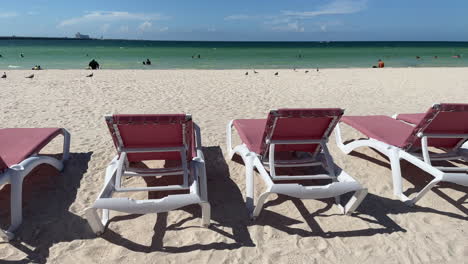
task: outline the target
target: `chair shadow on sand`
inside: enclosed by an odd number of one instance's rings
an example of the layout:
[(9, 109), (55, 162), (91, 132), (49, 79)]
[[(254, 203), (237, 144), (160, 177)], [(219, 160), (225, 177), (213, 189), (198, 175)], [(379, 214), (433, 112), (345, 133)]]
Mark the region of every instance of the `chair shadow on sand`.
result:
[[(334, 205), (334, 199), (319, 200), (325, 203), (324, 207), (312, 213), (307, 209), (302, 200), (281, 195), (276, 199), (266, 203), (263, 211), (255, 223), (257, 225), (270, 226), (277, 229), (292, 235), (297, 235), (303, 237), (309, 237), (313, 236), (325, 238), (344, 237), (360, 237), (371, 236), (379, 234), (388, 234), (396, 232), (406, 232), (406, 230), (400, 226), (390, 218), (388, 208), (382, 208), (382, 198), (368, 193), (364, 201), (352, 216), (347, 216), (337, 213), (327, 213)], [(377, 228), (368, 228), (356, 230), (336, 231), (324, 231), (314, 217), (333, 217), (331, 216), (346, 217), (355, 217), (381, 227)], [(290, 227), (290, 226), (302, 223), (301, 219), (294, 219), (284, 215), (279, 214), (269, 210), (264, 210), (268, 207), (278, 205), (286, 201), (291, 201), (299, 212), (309, 227), (311, 231), (298, 228)], [(397, 203), (397, 201), (392, 202)]]
[[(0, 261), (2, 263), (46, 263), (50, 248), (55, 244), (62, 242), (67, 242), (79, 239), (88, 239), (92, 237), (87, 224), (83, 218), (70, 212), (69, 208), (76, 199), (77, 192), (80, 186), (80, 182), (84, 175), (88, 169), (88, 164), (92, 156), (92, 152), (85, 153), (70, 153), (70, 157), (66, 164), (63, 172), (59, 172), (54, 168), (48, 165), (41, 165), (31, 172), (25, 179), (23, 185), (23, 222), (19, 229), (15, 232), (16, 238), (10, 244), (27, 255), (25, 259), (12, 261), (4, 260)], [(6, 227), (9, 223), (9, 215), (10, 185), (5, 185), (0, 191), (0, 202), (2, 227)], [(2, 210), (5, 208), (9, 210)]]
[[(459, 210), (465, 214), (464, 216), (449, 212), (440, 211), (435, 209), (422, 207), (417, 204), (412, 207), (408, 207), (403, 205), (396, 207), (402, 212), (393, 212), (395, 213), (418, 212), (420, 211), (433, 213), (447, 216), (464, 220), (468, 220), (468, 208), (464, 206), (468, 201), (468, 194), (463, 195), (462, 197), (456, 200), (452, 198), (443, 192), (442, 189), (447, 188), (453, 189), (464, 193), (468, 193), (468, 187), (446, 182), (441, 182), (430, 190), (438, 195), (443, 199), (447, 201)], [(433, 179), (431, 175), (427, 173), (405, 160), (401, 160), (400, 166), (401, 166), (402, 177), (412, 184), (414, 187), (409, 188), (403, 193), (408, 196), (419, 191)], [(371, 148), (371, 150), (384, 158), (387, 162), (385, 162), (362, 153), (354, 151), (350, 153), (350, 155), (363, 159), (389, 169), (388, 177), (391, 181), (391, 168), (389, 159), (381, 153)], [(432, 161), (433, 165), (449, 167), (454, 166), (454, 164), (446, 161)], [(468, 166), (468, 162), (457, 161), (453, 162), (464, 166)]]
[[(315, 236), (324, 238), (343, 237), (358, 237), (371, 236), (379, 234), (389, 234), (395, 232), (406, 232), (406, 230), (400, 226), (389, 217), (390, 209), (395, 207), (402, 206), (399, 201), (387, 199), (368, 193), (364, 200), (354, 213), (350, 216), (346, 216), (339, 213), (329, 213), (330, 210), (337, 212), (334, 199), (325, 199), (315, 200), (315, 202), (324, 202), (324, 207), (311, 213), (306, 207), (303, 200), (296, 198), (278, 194), (276, 198), (265, 203), (261, 213), (257, 219), (250, 224), (254, 225), (269, 226), (291, 235), (297, 235), (303, 237), (308, 237)], [(367, 228), (358, 230), (336, 231), (326, 232), (321, 228), (319, 223), (315, 219), (315, 217), (333, 217), (331, 216), (346, 217), (356, 217), (374, 225), (376, 224), (382, 226), (378, 228)], [(298, 219), (291, 218), (286, 215), (277, 213), (267, 208), (291, 201), (302, 217), (302, 219)], [(310, 230), (305, 230), (300, 228), (292, 227), (291, 226), (302, 223), (303, 219), (306, 222)], [(233, 161), (243, 165), (242, 159), (239, 156), (235, 155)], [(345, 194), (343, 197), (346, 202), (352, 194)], [(386, 205), (382, 206), (383, 201)], [(294, 173), (292, 170), (288, 173)]]
[[(313, 218), (317, 216), (328, 217), (338, 214), (324, 214), (332, 208), (334, 203), (333, 199), (321, 200), (326, 204), (323, 208), (311, 214), (300, 199), (279, 195), (277, 199), (267, 202), (263, 211), (256, 221), (251, 221), (248, 217), (243, 196), (238, 186), (230, 177), (228, 166), (225, 161), (222, 151), (219, 147), (207, 147), (202, 149), (205, 156), (208, 180), (209, 198), (212, 211), (212, 222), (210, 230), (235, 241), (233, 243), (215, 242), (208, 244), (196, 244), (177, 247), (164, 245), (163, 241), (165, 233), (169, 230), (180, 230), (194, 228), (203, 228), (197, 225), (181, 227), (184, 223), (201, 217), (198, 204), (181, 208), (192, 215), (172, 225), (167, 224), (168, 213), (159, 213), (154, 228), (154, 234), (150, 245), (141, 245), (127, 239), (108, 228), (101, 237), (112, 243), (119, 245), (133, 251), (146, 253), (156, 251), (175, 253), (189, 252), (195, 250), (221, 250), (255, 246), (248, 231), (248, 227), (257, 225), (264, 226), (270, 226), (289, 234), (293, 234), (305, 237), (318, 236), (325, 238), (340, 237), (355, 237), (372, 236), (378, 234), (387, 234), (395, 232), (406, 232), (406, 230), (393, 221), (388, 215), (394, 213), (404, 213), (417, 210), (433, 212), (433, 209), (417, 209), (406, 207), (399, 201), (383, 198), (375, 195), (369, 194), (353, 216), (366, 222), (379, 225), (379, 228), (369, 228), (357, 230), (330, 232), (325, 232)], [(291, 201), (299, 211), (303, 219), (295, 219), (271, 211), (267, 208), (287, 201)], [(126, 215), (113, 217), (110, 221), (120, 221), (134, 219), (142, 215)], [(302, 223), (304, 219), (311, 230), (304, 230), (290, 226)], [(222, 230), (230, 227), (233, 233)]]
[[(347, 231), (325, 232), (313, 217), (329, 217), (337, 214), (324, 214), (333, 207), (333, 199), (321, 200), (326, 204), (323, 208), (311, 213), (301, 200), (280, 195), (275, 199), (266, 203), (263, 211), (256, 221), (249, 221), (242, 193), (235, 182), (230, 177), (228, 166), (219, 147), (204, 147), (203, 151), (205, 156), (208, 180), (209, 198), (212, 211), (212, 222), (209, 230), (233, 240), (233, 242), (215, 242), (208, 244), (198, 244), (178, 246), (165, 246), (163, 242), (166, 231), (202, 228), (196, 221), (194, 226), (183, 226), (186, 222), (201, 219), (201, 210), (197, 204), (181, 208), (191, 215), (171, 225), (167, 224), (168, 213), (158, 213), (154, 233), (150, 246), (138, 244), (125, 238), (108, 227), (101, 237), (110, 242), (136, 252), (148, 252), (159, 251), (171, 253), (181, 253), (196, 250), (221, 250), (255, 246), (248, 231), (248, 227), (256, 225), (269, 226), (287, 233), (305, 237), (316, 236), (325, 238), (370, 236), (380, 234), (406, 231), (387, 215), (417, 212), (426, 212), (439, 214), (466, 220), (467, 218), (456, 214), (418, 206), (410, 207), (406, 206), (400, 201), (369, 194), (353, 216), (381, 227)], [(24, 259), (16, 261), (2, 261), (2, 263), (45, 263), (49, 254), (49, 249), (57, 243), (83, 239), (96, 239), (84, 218), (69, 212), (69, 208), (76, 198), (82, 177), (87, 171), (92, 152), (87, 153), (71, 153), (70, 159), (67, 163), (64, 172), (60, 173), (53, 168), (46, 165), (40, 167), (26, 178), (23, 186), (24, 194), (24, 219), (21, 228), (16, 232), (18, 239), (9, 243), (28, 256)], [(296, 219), (268, 210), (268, 208), (288, 201), (292, 202), (299, 211), (303, 219)], [(9, 185), (0, 190), (0, 208), (9, 208)], [(390, 167), (387, 163), (354, 151), (351, 155), (364, 158), (380, 165)], [(134, 219), (142, 215), (114, 216), (111, 221), (122, 221)], [(1, 212), (0, 219), (4, 228), (7, 224), (9, 212)], [(291, 226), (301, 223), (304, 219), (311, 230), (305, 230)], [(418, 172), (418, 177), (424, 172)]]
[[(150, 252), (159, 251), (173, 253), (179, 253), (188, 252), (196, 250), (215, 250), (236, 249), (242, 247), (255, 247), (247, 228), (249, 221), (242, 195), (235, 182), (230, 179), (229, 169), (224, 159), (221, 149), (218, 147), (203, 147), (203, 151), (205, 158), (207, 174), (208, 196), (211, 207), (211, 223), (209, 230), (234, 240), (232, 243), (222, 242), (215, 242), (207, 244), (198, 244), (178, 246), (165, 246), (163, 242), (166, 231), (178, 231), (186, 229), (201, 228), (201, 211), (199, 206), (195, 204), (180, 208), (192, 215), (171, 225), (167, 224), (168, 213), (158, 213), (154, 230), (154, 234), (150, 245), (141, 245), (123, 237), (109, 228), (101, 235), (102, 238), (114, 244), (119, 245), (133, 251), (146, 253)], [(110, 222), (134, 219), (142, 215), (132, 215), (116, 216), (111, 218)], [(196, 220), (195, 225), (187, 226), (183, 226), (186, 222)], [(151, 186), (151, 180), (146, 179), (145, 177), (146, 185)], [(150, 191), (149, 198), (160, 198), (158, 197), (153, 197)], [(226, 228), (232, 230), (231, 232), (225, 231)]]

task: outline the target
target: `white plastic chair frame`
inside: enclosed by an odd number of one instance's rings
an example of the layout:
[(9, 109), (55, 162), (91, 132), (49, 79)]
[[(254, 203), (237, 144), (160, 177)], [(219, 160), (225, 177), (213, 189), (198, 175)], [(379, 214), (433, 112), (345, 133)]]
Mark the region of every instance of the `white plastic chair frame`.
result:
[(61, 160), (48, 156), (38, 155), (38, 153), (33, 154), (18, 164), (12, 165), (2, 173), (0, 173), (0, 185), (11, 183), (10, 206), (11, 224), (7, 230), (0, 229), (0, 238), (6, 241), (10, 241), (15, 237), (14, 232), (22, 223), (22, 186), (24, 178), (36, 167), (43, 164), (47, 164), (55, 167), (58, 171), (62, 171), (64, 167), (64, 161), (68, 160), (69, 156), (70, 142), (70, 134), (67, 130), (62, 128), (61, 134), (63, 135), (63, 152)]
[[(210, 205), (208, 201), (206, 172), (204, 159), (201, 142), (200, 128), (193, 122), (195, 134), (196, 152), (197, 155), (187, 164), (186, 151), (188, 148), (184, 140), (184, 146), (171, 148), (124, 148), (120, 137), (119, 141), (120, 156), (115, 156), (106, 169), (104, 186), (93, 206), (86, 210), (85, 216), (92, 230), (98, 235), (102, 234), (109, 221), (109, 210), (113, 210), (133, 214), (141, 214), (167, 212), (191, 204), (200, 204), (202, 212), (202, 226), (209, 226), (211, 216)], [(170, 151), (181, 152), (182, 167), (173, 168), (141, 169), (129, 169), (127, 155), (127, 153), (162, 152), (171, 152)], [(151, 187), (121, 188), (121, 176), (139, 177), (181, 175), (182, 173), (184, 178), (182, 185), (178, 185)], [(135, 200), (128, 198), (111, 198), (114, 192), (164, 191), (171, 190), (189, 190), (189, 194), (178, 194), (170, 195), (160, 199)], [(98, 209), (102, 209), (102, 213), (101, 217), (97, 214)], [(118, 131), (117, 125), (113, 128)], [(112, 118), (110, 115), (105, 118)], [(190, 184), (190, 178), (193, 180)]]
[[(417, 135), (421, 140), (421, 153), (408, 151), (371, 138), (356, 140), (344, 145), (341, 135), (341, 130), (339, 124), (335, 127), (336, 142), (339, 148), (346, 154), (348, 154), (355, 149), (359, 147), (370, 147), (375, 149), (387, 156), (390, 160), (393, 182), (393, 194), (406, 204), (411, 206), (417, 202), (433, 187), (438, 183), (442, 181), (450, 182), (466, 186), (468, 186), (468, 168), (446, 167), (442, 167), (432, 166), (431, 161), (442, 160), (449, 160), (462, 159), (468, 162), (468, 149), (463, 149), (462, 144), (468, 138), (468, 134), (438, 134), (418, 133)], [(434, 177), (434, 179), (430, 182), (419, 192), (410, 198), (403, 194), (403, 187), (400, 163), (401, 158), (406, 160)], [(428, 138), (461, 138), (457, 146), (448, 152), (439, 154), (435, 153), (429, 153), (427, 142)]]
[[(367, 194), (367, 189), (362, 187), (359, 183), (335, 164), (330, 154), (326, 145), (328, 138), (317, 140), (276, 140), (266, 139), (269, 145), (268, 160), (254, 152), (249, 150), (244, 143), (232, 148), (232, 132), (233, 120), (227, 124), (227, 148), (229, 160), (237, 153), (244, 161), (246, 173), (246, 204), (249, 214), (252, 219), (258, 217), (268, 197), (272, 193), (281, 194), (302, 199), (317, 199), (330, 198), (334, 197), (337, 204), (343, 214), (351, 215), (360, 204)], [(318, 150), (313, 156), (306, 160), (275, 160), (275, 144), (319, 144), (322, 151)], [(327, 170), (328, 174), (324, 174), (293, 176), (277, 176), (275, 170), (276, 167), (311, 167), (313, 166), (321, 166)], [(259, 196), (255, 206), (254, 187), (254, 170), (256, 167), (261, 177), (267, 186), (266, 191)], [(277, 183), (273, 181), (292, 180), (315, 180), (318, 179), (329, 179), (334, 182), (326, 185), (312, 186), (305, 186), (295, 183)], [(340, 200), (340, 195), (353, 191), (355, 192), (347, 203), (343, 206)]]

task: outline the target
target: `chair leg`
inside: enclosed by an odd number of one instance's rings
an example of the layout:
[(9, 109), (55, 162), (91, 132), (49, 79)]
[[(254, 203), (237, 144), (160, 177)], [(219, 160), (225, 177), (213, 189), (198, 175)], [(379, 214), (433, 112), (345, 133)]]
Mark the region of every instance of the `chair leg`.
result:
[(10, 180), (11, 186), (10, 207), (11, 215), (11, 225), (5, 233), (6, 237), (5, 238), (9, 241), (14, 238), (14, 231), (21, 225), (22, 221), (22, 191), (23, 175), (20, 173), (16, 173), (11, 176)]
[(341, 203), (341, 196), (337, 196), (333, 197), (335, 198), (335, 204), (340, 205)]
[(417, 203), (422, 197), (423, 196), (430, 190), (438, 183), (441, 181), (438, 179), (434, 179), (428, 184), (414, 197), (410, 200), (405, 203), (408, 205), (413, 205)]
[(107, 224), (109, 220), (110, 210), (108, 209), (102, 209), (102, 213), (101, 222), (104, 226), (107, 225)]
[(260, 213), (263, 208), (263, 206), (268, 197), (271, 193), (272, 192), (265, 192), (260, 195), (256, 205), (251, 215), (249, 216), (253, 219), (257, 218), (258, 217)]
[(391, 166), (392, 179), (393, 183), (393, 191), (394, 195), (400, 198), (402, 193), (403, 188), (402, 185), (402, 180), (400, 162), (400, 158), (399, 158), (397, 150), (391, 150), (389, 153), (390, 162)]
[(363, 188), (363, 189), (356, 191), (344, 207), (343, 209), (344, 211), (343, 213), (347, 215), (351, 215), (357, 208), (361, 203), (367, 194), (368, 192), (367, 188)]
[(334, 199), (335, 199), (335, 203), (338, 207), (343, 215), (344, 213), (345, 215), (345, 209), (343, 205), (341, 203), (341, 196), (335, 196)]
[(101, 219), (97, 213), (97, 209), (93, 208), (88, 208), (85, 213), (85, 216), (91, 228), (95, 234), (99, 236), (100, 235), (104, 232), (105, 227), (107, 224), (109, 217), (109, 211), (108, 209), (104, 209), (102, 215), (102, 221)]
[(207, 227), (210, 225), (211, 215), (211, 208), (209, 203), (207, 202), (203, 202), (199, 204), (201, 206), (202, 214), (202, 225), (206, 227)]
[(251, 213), (254, 208), (254, 180), (253, 173), (254, 175), (253, 164), (253, 157), (249, 154), (248, 154), (245, 160), (246, 180), (246, 204), (249, 214)]
[(64, 137), (63, 150), (62, 161), (68, 160), (69, 158), (70, 144), (70, 140), (71, 136), (69, 132), (65, 129), (62, 129), (63, 137)]

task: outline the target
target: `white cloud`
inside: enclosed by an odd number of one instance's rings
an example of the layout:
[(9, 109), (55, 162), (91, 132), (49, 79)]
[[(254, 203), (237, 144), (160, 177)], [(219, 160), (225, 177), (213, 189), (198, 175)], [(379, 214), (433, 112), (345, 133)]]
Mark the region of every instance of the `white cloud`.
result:
[(338, 26), (344, 24), (340, 21), (329, 21), (325, 22), (320, 22), (316, 24), (321, 32), (328, 32), (329, 28), (332, 27)]
[(289, 16), (299, 18), (309, 18), (324, 15), (350, 14), (359, 12), (363, 10), (367, 7), (367, 0), (360, 0), (356, 1), (348, 0), (336, 0), (332, 2), (317, 9), (313, 11), (303, 11), (299, 12), (295, 11), (282, 11), (282, 15)]
[(272, 27), (272, 30), (276, 31), (289, 32), (304, 32), (305, 30), (305, 28), (296, 21), (297, 22), (294, 22), (288, 23), (284, 25), (280, 25)]
[(263, 19), (268, 19), (273, 20), (265, 23), (274, 24), (279, 24), (281, 20), (286, 20), (290, 17), (294, 17), (296, 19), (304, 19), (324, 15), (331, 15), (350, 14), (359, 12), (367, 8), (367, 0), (334, 0), (329, 3), (320, 7), (315, 10), (311, 11), (281, 11), (281, 14), (272, 16), (239, 14), (227, 16), (223, 20), (246, 20), (262, 18)]
[[(156, 31), (161, 32), (165, 32), (169, 30), (169, 27), (165, 26), (166, 27), (153, 27), (153, 25), (151, 22), (147, 21), (144, 22), (138, 26), (138, 30), (142, 32)], [(127, 29), (128, 31), (128, 26)]]
[(138, 30), (142, 31), (143, 32), (151, 30), (152, 26), (152, 23), (148, 21), (146, 21), (144, 22), (138, 26)]
[(29, 11), (28, 10), (27, 15), (37, 15), (40, 13), (36, 11)]
[(18, 13), (14, 12), (0, 12), (0, 18), (6, 18), (17, 17), (18, 15)]
[(59, 23), (58, 27), (63, 27), (80, 24), (94, 22), (107, 22), (126, 21), (133, 20), (148, 21), (168, 19), (169, 17), (156, 13), (133, 13), (121, 11), (91, 11), (80, 17), (71, 18), (63, 21)]
[(254, 18), (254, 16), (247, 15), (243, 14), (238, 14), (236, 15), (231, 15), (224, 18), (224, 20), (228, 21), (235, 20), (246, 20)]
[[(305, 32), (305, 27), (299, 22), (319, 16), (330, 15), (340, 15), (356, 13), (361, 11), (367, 8), (367, 0), (331, 0), (328, 4), (318, 7), (314, 10), (310, 11), (282, 11), (277, 15), (255, 15), (238, 14), (225, 17), (224, 20), (245, 20), (262, 19), (264, 25), (271, 25), (269, 29), (276, 31)], [(320, 31), (326, 32), (329, 26), (335, 25), (337, 24), (323, 23), (319, 25)]]
[(289, 22), (292, 20), (288, 17), (273, 17), (272, 19), (264, 21), (264, 24), (274, 25), (290, 23)]

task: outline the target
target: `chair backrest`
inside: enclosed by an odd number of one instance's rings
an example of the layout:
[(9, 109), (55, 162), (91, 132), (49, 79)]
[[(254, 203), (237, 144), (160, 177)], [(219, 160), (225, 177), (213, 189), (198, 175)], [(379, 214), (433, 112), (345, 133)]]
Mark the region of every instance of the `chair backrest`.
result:
[[(411, 135), (407, 140), (405, 145), (405, 149), (408, 149), (412, 147), (421, 147), (421, 138), (417, 135), (424, 134), (429, 135), (433, 134), (454, 135), (458, 135), (463, 134), (468, 135), (468, 104), (436, 104), (429, 109), (423, 119), (415, 127)], [(448, 149), (457, 147), (466, 140), (466, 137), (444, 138), (432, 138), (428, 137), (428, 146), (444, 148)]]
[[(268, 116), (265, 130), (262, 141), (262, 153), (259, 153), (264, 156), (268, 152), (269, 142), (277, 140), (286, 141), (321, 140), (327, 140), (336, 125), (343, 114), (345, 110), (337, 108), (318, 108), (316, 109), (287, 109), (271, 110)], [(275, 145), (275, 151), (301, 151), (315, 153), (320, 152), (320, 143), (315, 144), (285, 144)]]
[[(135, 115), (120, 115), (106, 116), (106, 122), (112, 136), (114, 144), (119, 154), (123, 151), (130, 149), (140, 149), (163, 148), (181, 147), (185, 148), (187, 160), (191, 160), (195, 149), (193, 123), (190, 115), (180, 114), (167, 114), (153, 115), (137, 114)], [(181, 153), (172, 151), (164, 151), (137, 153), (128, 152), (127, 157), (130, 162), (135, 162), (147, 160), (181, 160)]]

